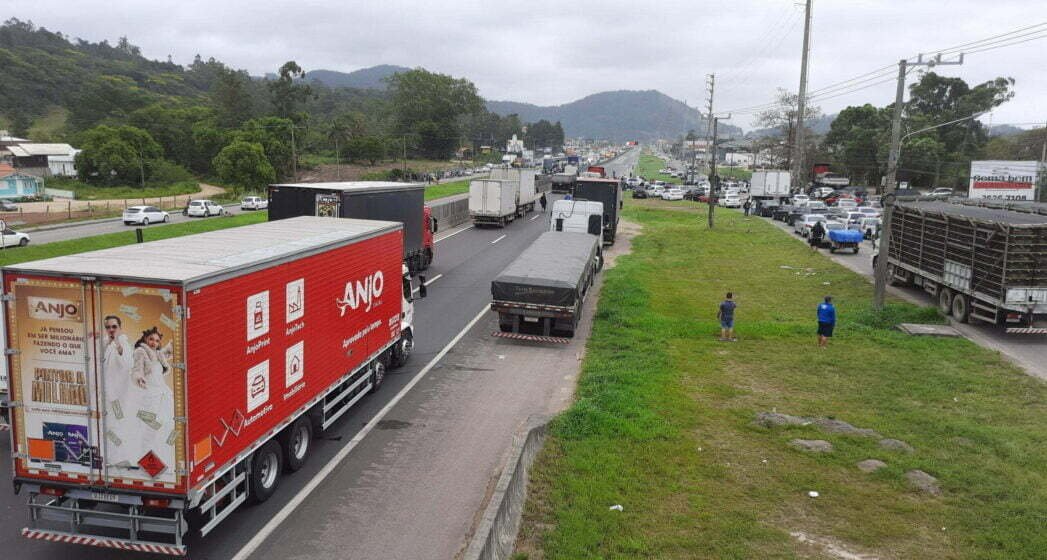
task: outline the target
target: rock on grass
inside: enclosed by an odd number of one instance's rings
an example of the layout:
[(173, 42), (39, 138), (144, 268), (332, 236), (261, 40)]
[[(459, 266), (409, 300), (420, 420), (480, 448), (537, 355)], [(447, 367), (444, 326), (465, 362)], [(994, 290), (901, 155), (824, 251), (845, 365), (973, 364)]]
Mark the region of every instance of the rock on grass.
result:
[(868, 459), (857, 463), (857, 467), (863, 472), (867, 473), (871, 473), (876, 471), (887, 466), (885, 462), (875, 459)]
[(865, 428), (859, 428), (852, 425), (845, 421), (827, 418), (819, 418), (814, 421), (822, 430), (826, 432), (847, 435), (852, 435), (865, 437), (878, 438), (882, 437), (879, 433), (874, 430)]
[(808, 419), (801, 417), (773, 412), (762, 412), (757, 414), (755, 422), (760, 425), (770, 428), (780, 426), (797, 425), (801, 426), (811, 423)]
[(791, 446), (798, 449), (815, 453), (827, 453), (832, 451), (833, 447), (830, 442), (823, 440), (813, 440), (795, 439), (790, 442)]

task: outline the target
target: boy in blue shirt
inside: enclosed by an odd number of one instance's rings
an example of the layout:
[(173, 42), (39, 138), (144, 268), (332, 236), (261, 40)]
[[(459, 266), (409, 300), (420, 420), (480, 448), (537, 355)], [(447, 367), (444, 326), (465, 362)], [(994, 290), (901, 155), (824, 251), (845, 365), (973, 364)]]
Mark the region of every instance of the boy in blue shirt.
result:
[(717, 315), (721, 325), (721, 336), (720, 341), (737, 341), (733, 334), (734, 320), (734, 311), (737, 305), (733, 300), (733, 292), (727, 292), (725, 301), (720, 304)]
[(832, 296), (826, 296), (823, 303), (819, 305), (817, 309), (818, 329), (818, 340), (819, 346), (823, 348), (827, 346), (828, 339), (832, 337), (836, 319), (836, 313), (835, 308), (832, 303)]

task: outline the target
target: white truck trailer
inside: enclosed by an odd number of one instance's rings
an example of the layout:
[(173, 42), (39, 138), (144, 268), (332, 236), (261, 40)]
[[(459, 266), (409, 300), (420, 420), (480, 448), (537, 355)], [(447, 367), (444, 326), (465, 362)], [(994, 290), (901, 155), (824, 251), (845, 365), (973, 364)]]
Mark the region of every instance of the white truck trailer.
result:
[(789, 171), (769, 170), (758, 170), (753, 172), (750, 187), (750, 196), (754, 199), (781, 199), (788, 198), (791, 194), (791, 176)]

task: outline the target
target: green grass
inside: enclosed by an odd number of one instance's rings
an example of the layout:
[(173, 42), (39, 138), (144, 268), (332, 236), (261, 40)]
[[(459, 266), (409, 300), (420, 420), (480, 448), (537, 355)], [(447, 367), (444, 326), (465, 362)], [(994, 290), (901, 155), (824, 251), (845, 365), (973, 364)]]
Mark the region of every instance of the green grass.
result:
[(135, 186), (98, 186), (86, 184), (76, 180), (49, 180), (47, 186), (52, 188), (75, 191), (77, 200), (94, 200), (148, 198), (172, 196), (198, 193), (200, 190), (197, 181), (185, 181), (163, 186), (147, 186), (143, 188)]
[[(67, 240), (0, 251), (0, 266), (25, 262), (132, 244), (136, 242), (134, 228), (130, 228), (121, 232)], [(266, 221), (268, 214), (264, 211), (260, 211), (175, 224), (144, 227), (144, 241), (151, 241), (247, 225)]]
[(662, 174), (658, 171), (666, 166), (665, 161), (658, 157), (648, 154), (642, 154), (639, 158), (635, 173), (649, 180), (661, 180), (667, 183), (681, 184), (683, 180), (668, 175)]
[[(629, 254), (607, 271), (574, 405), (553, 421), (549, 440), (536, 463), (518, 551), (526, 558), (562, 559), (629, 558), (823, 558), (819, 548), (798, 543), (789, 532), (802, 531), (881, 558), (1042, 559), (1047, 546), (1047, 386), (1003, 361), (1000, 356), (963, 339), (911, 338), (889, 328), (898, 321), (941, 321), (933, 310), (892, 301), (884, 317), (869, 310), (871, 287), (865, 280), (804, 247), (766, 222), (731, 211), (717, 211), (717, 228), (706, 230), (702, 212), (659, 210), (630, 199), (624, 217), (644, 225)], [(874, 439), (823, 433), (812, 426), (767, 429), (753, 424), (755, 413), (774, 410), (795, 415), (834, 417), (908, 442), (917, 449), (911, 456), (881, 450)], [(825, 294), (834, 295), (841, 321), (828, 350), (815, 348), (814, 308)], [(737, 343), (720, 343), (715, 308), (729, 289), (738, 299)], [(912, 468), (937, 476), (945, 493), (937, 498), (910, 490), (902, 476)], [(828, 439), (836, 449), (816, 457), (790, 448), (793, 438)], [(885, 460), (889, 467), (867, 476), (854, 463), (869, 458)], [(624, 512), (608, 511), (613, 504), (623, 504)], [(815, 500), (805, 494), (812, 489), (822, 494)]]
[(443, 183), (427, 186), (425, 192), (425, 200), (427, 201), (451, 196), (468, 192), (469, 188), (470, 179), (466, 179), (452, 182)]
[(724, 178), (732, 178), (742, 180), (749, 180), (752, 176), (752, 171), (750, 170), (737, 167), (718, 166), (717, 169), (717, 174)]

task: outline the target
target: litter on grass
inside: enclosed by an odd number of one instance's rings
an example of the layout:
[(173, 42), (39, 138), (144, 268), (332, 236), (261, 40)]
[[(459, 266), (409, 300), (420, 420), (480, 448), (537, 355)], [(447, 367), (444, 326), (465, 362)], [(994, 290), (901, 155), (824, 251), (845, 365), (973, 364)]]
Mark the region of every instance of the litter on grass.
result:
[(618, 512), (624, 511), (624, 507), (620, 504), (617, 504), (610, 507), (609, 510), (616, 511), (620, 511)]

